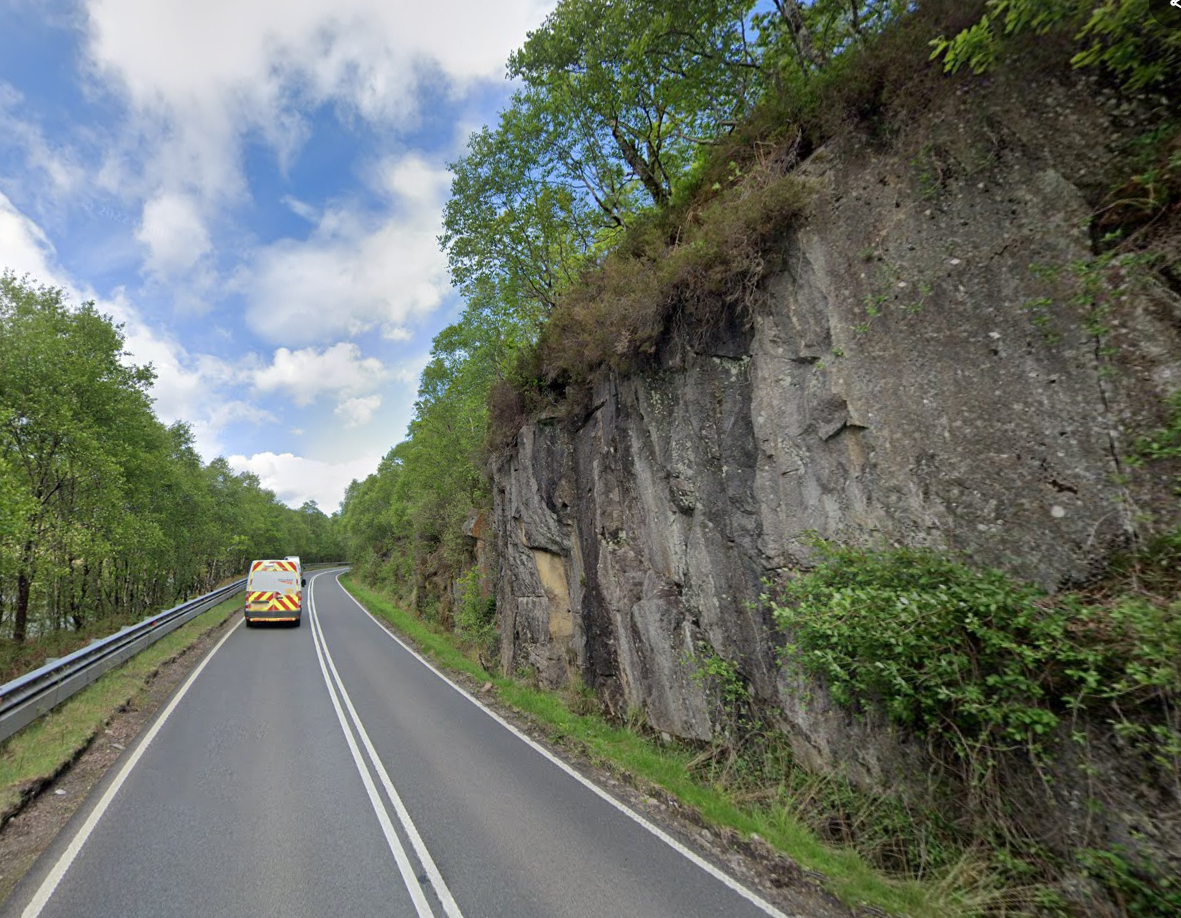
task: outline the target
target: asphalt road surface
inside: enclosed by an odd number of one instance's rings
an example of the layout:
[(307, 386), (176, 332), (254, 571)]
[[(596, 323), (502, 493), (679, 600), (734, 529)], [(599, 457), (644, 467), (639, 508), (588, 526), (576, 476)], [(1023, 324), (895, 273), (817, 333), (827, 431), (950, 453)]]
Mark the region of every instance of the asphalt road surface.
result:
[(349, 597), (331, 573), (310, 574), (302, 628), (233, 628), (128, 750), (9, 898), (2, 915), (26, 918), (160, 918), (164, 916), (309, 918), (389, 916), (412, 918), (720, 918), (762, 918), (782, 915), (535, 747), (402, 646)]

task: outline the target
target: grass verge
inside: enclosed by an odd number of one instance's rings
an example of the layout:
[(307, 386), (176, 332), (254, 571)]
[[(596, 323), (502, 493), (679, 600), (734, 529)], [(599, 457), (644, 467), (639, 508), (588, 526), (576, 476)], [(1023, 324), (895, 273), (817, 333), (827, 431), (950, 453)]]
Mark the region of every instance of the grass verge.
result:
[(208, 631), (220, 625), (241, 608), (240, 593), (169, 634), (122, 665), (108, 672), (60, 706), (27, 726), (0, 746), (0, 819), (8, 819), (20, 806), (22, 801), (59, 774), (82, 753), (118, 710), (132, 702), (162, 665), (186, 650)]
[(959, 864), (946, 876), (928, 881), (894, 879), (881, 874), (852, 849), (829, 846), (799, 822), (786, 807), (762, 809), (743, 804), (722, 789), (694, 778), (690, 765), (698, 751), (675, 744), (664, 744), (615, 724), (598, 715), (575, 712), (564, 694), (536, 689), (515, 679), (492, 674), (470, 658), (450, 636), (395, 605), (390, 599), (365, 587), (347, 574), (340, 581), (371, 613), (386, 621), (415, 644), (420, 652), (442, 668), (465, 673), (479, 681), (491, 683), (500, 701), (529, 716), (547, 731), (551, 741), (581, 749), (593, 760), (630, 775), (638, 784), (658, 787), (698, 813), (706, 823), (735, 830), (748, 839), (754, 833), (805, 868), (825, 875), (827, 888), (849, 905), (868, 905), (913, 918), (945, 918), (975, 914), (971, 899), (981, 891), (971, 889), (971, 865)]

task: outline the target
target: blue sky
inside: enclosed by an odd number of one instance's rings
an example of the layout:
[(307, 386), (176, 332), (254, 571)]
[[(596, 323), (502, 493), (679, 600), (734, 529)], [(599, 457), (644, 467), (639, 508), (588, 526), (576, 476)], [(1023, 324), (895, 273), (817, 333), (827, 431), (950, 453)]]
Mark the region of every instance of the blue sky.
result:
[(89, 298), (124, 325), (132, 362), (154, 364), (156, 411), (165, 422), (188, 421), (206, 461), (223, 454), (295, 507), (310, 498), (331, 513), (350, 480), (366, 476), (404, 434), (432, 338), (460, 308), (435, 240), (450, 181), (445, 164), (461, 154), (470, 131), (494, 120), (512, 88), (504, 80), (504, 61), (554, 5), (554, 0), (333, 0), (0, 0), (0, 266), (65, 289), (76, 303)]

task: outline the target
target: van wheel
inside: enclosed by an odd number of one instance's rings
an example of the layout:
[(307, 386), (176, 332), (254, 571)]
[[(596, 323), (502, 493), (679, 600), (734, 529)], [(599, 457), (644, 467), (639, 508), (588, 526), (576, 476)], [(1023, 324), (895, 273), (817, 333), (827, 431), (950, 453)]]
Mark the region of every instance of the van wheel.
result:
[(303, 616), (299, 617), (295, 620), (294, 627), (298, 628), (301, 627), (302, 621), (302, 617)]
[(245, 626), (248, 628), (252, 628), (256, 625), (253, 621), (247, 618), (245, 621)]

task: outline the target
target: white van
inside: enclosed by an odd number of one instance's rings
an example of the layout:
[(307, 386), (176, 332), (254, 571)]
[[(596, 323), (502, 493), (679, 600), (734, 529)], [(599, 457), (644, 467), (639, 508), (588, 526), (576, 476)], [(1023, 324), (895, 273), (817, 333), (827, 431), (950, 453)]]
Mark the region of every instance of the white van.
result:
[(305, 584), (298, 559), (258, 560), (252, 562), (248, 576), (244, 614), (247, 627), (251, 627), (257, 622), (281, 622), (300, 627), (302, 616), (302, 589)]

